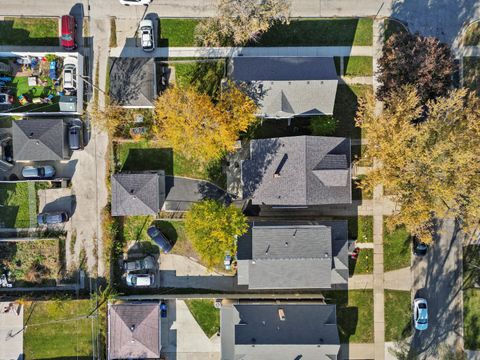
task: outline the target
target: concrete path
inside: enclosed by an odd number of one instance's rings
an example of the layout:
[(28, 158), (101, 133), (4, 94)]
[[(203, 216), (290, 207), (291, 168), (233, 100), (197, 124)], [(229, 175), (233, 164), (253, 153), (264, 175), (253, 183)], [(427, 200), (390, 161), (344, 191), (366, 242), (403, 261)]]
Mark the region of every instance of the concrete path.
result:
[(340, 77), (339, 78), (339, 83), (342, 84), (357, 84), (372, 85), (373, 79), (372, 81), (372, 77), (363, 77), (359, 76), (355, 77), (344, 76)]
[(411, 291), (411, 281), (412, 275), (410, 266), (402, 269), (386, 272), (384, 274), (384, 289), (396, 290)]
[(480, 46), (466, 46), (459, 48), (457, 51), (457, 55), (460, 56), (476, 56), (476, 57), (480, 56)]
[(362, 274), (358, 275), (354, 275), (348, 279), (348, 289), (351, 290), (355, 290), (372, 289), (373, 287), (373, 275), (371, 274)]
[(361, 249), (374, 249), (374, 243), (370, 243), (356, 242), (356, 247), (360, 248)]
[(24, 311), (23, 306), (17, 303), (4, 302), (0, 302), (0, 359), (5, 360), (15, 360), (23, 358), (23, 336), (24, 332), (22, 332)]
[(359, 343), (357, 344), (353, 343), (348, 344), (340, 344), (340, 355), (339, 359), (346, 360), (352, 359), (351, 360), (357, 359), (359, 360), (374, 359), (374, 343)]
[(480, 351), (469, 350), (465, 350), (466, 355), (468, 360), (476, 360), (480, 359)]

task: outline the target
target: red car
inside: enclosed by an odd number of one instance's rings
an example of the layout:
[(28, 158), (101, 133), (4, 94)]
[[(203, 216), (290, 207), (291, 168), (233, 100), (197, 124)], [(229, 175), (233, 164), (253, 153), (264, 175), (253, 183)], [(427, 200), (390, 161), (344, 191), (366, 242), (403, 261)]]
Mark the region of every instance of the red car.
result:
[(74, 17), (70, 15), (64, 15), (61, 19), (62, 27), (61, 44), (65, 50), (71, 51), (77, 48), (77, 44), (75, 39), (76, 37), (76, 22)]

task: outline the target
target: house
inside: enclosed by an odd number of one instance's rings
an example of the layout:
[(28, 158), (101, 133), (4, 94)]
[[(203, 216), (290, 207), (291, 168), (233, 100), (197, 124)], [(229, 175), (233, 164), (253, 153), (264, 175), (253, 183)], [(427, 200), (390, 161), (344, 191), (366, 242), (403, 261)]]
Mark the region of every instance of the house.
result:
[(251, 199), (252, 205), (266, 205), (276, 207), (305, 207), (318, 205), (351, 203), (351, 168), (350, 140), (346, 138), (334, 137), (302, 136), (251, 140), (249, 146), (249, 158), (241, 161), (241, 185), (240, 196), (244, 199)]
[(110, 72), (110, 80), (109, 95), (112, 102), (126, 108), (153, 108), (154, 101), (157, 95), (156, 76), (156, 64), (154, 58), (140, 57), (142, 58), (109, 58)]
[(112, 216), (156, 215), (160, 210), (165, 200), (165, 178), (164, 171), (159, 171), (155, 172), (129, 173), (118, 173), (111, 176), (111, 191), (112, 195), (111, 204), (111, 212)]
[(120, 304), (108, 304), (108, 359), (137, 359), (160, 358), (161, 343), (160, 308), (159, 303), (124, 303)]
[(240, 302), (240, 303), (222, 305), (220, 316), (221, 320), (221, 360), (299, 360), (328, 360), (337, 359), (340, 348), (336, 317), (336, 306), (317, 303), (260, 303)]
[(322, 289), (329, 289), (337, 285), (347, 285), (349, 275), (348, 264), (347, 221), (327, 221), (323, 222), (290, 224), (265, 222), (254, 222), (247, 233), (238, 239), (237, 246), (237, 272), (239, 285), (247, 285), (249, 289), (257, 290), (272, 289), (305, 289), (309, 288)]
[(49, 119), (40, 118), (36, 119), (13, 120), (12, 123), (13, 161), (50, 161), (65, 160), (69, 159), (71, 153), (68, 144), (68, 124), (62, 119)]
[(265, 118), (288, 119), (299, 116), (332, 115), (334, 107), (338, 81), (334, 62), (332, 57), (248, 57), (241, 56), (233, 58), (232, 63), (231, 76), (234, 81), (243, 85), (259, 107), (259, 116)]

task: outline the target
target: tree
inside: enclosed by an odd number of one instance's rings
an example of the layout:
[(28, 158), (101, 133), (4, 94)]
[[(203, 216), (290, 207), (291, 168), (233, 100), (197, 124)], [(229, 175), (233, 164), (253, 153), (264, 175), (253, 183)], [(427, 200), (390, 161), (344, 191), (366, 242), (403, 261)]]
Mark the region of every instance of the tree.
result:
[(391, 36), (384, 45), (383, 50), (383, 54), (378, 63), (379, 69), (378, 79), (381, 84), (378, 90), (377, 95), (380, 100), (385, 100), (391, 92), (396, 90), (407, 84), (412, 84), (416, 87), (418, 94), (423, 102), (441, 96), (445, 96), (452, 84), (452, 76), (455, 70), (454, 58), (448, 45), (441, 43), (438, 39), (431, 37), (425, 37), (418, 34), (412, 34), (404, 32), (400, 32)]
[(274, 23), (288, 23), (290, 7), (288, 0), (219, 0), (216, 16), (201, 21), (197, 26), (195, 30), (195, 35), (197, 43), (201, 46), (213, 47), (224, 46), (241, 46), (250, 41), (258, 41), (262, 33), (266, 32)]
[(446, 96), (426, 102), (429, 111), (424, 121), (415, 123), (423, 109), (421, 99), (412, 86), (407, 86), (386, 99), (389, 105), (380, 115), (375, 113), (375, 98), (371, 94), (361, 101), (356, 120), (356, 124), (368, 132), (370, 146), (365, 149), (364, 158), (370, 161), (377, 159), (381, 165), (369, 172), (361, 183), (362, 187), (371, 191), (376, 184), (382, 184), (394, 194), (393, 199), (399, 206), (396, 216), (391, 218), (390, 226), (404, 224), (410, 232), (417, 235), (425, 242), (432, 241), (433, 227), (437, 218), (455, 218), (466, 232), (472, 232), (478, 224), (480, 216), (480, 161), (478, 149), (480, 148), (480, 99), (473, 94), (464, 89), (453, 91)]
[(154, 132), (157, 136), (167, 140), (173, 148), (187, 158), (195, 160), (202, 165), (221, 158), (225, 151), (232, 151), (240, 132), (245, 131), (249, 125), (256, 121), (256, 107), (253, 101), (233, 85), (224, 90), (218, 102), (214, 103), (208, 95), (199, 93), (191, 88), (183, 89), (176, 87), (170, 88), (158, 98), (155, 105)]
[(245, 233), (248, 228), (246, 218), (240, 209), (233, 206), (227, 206), (217, 201), (211, 200), (204, 200), (204, 201), (194, 204), (186, 216), (185, 221), (185, 230), (194, 247), (203, 261), (210, 268), (222, 262), (226, 252), (230, 252), (232, 255), (236, 253), (236, 237)]
[(129, 117), (127, 115), (127, 109), (126, 109), (114, 104), (108, 104), (102, 111), (98, 106), (94, 106), (90, 113), (90, 117), (94, 126), (95, 126), (101, 130), (105, 131), (112, 135), (123, 125), (127, 126)]

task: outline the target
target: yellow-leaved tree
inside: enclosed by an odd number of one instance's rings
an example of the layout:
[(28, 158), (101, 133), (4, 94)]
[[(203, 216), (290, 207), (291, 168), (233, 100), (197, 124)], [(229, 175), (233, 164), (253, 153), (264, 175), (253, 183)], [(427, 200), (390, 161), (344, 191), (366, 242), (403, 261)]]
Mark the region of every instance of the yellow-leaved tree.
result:
[(368, 133), (369, 144), (363, 156), (370, 161), (374, 158), (379, 162), (380, 166), (371, 171), (361, 183), (362, 187), (372, 190), (375, 185), (382, 184), (393, 194), (393, 200), (398, 204), (397, 215), (390, 218), (390, 225), (405, 224), (406, 228), (425, 242), (432, 242), (435, 219), (455, 218), (464, 231), (471, 232), (477, 227), (480, 217), (480, 101), (478, 97), (464, 89), (452, 91), (448, 95), (426, 103), (426, 113), (414, 87), (408, 86), (389, 96), (386, 100), (389, 105), (381, 114), (376, 114), (374, 95), (369, 95), (361, 102), (355, 122)]

